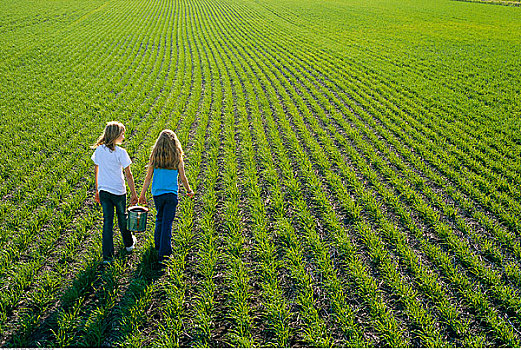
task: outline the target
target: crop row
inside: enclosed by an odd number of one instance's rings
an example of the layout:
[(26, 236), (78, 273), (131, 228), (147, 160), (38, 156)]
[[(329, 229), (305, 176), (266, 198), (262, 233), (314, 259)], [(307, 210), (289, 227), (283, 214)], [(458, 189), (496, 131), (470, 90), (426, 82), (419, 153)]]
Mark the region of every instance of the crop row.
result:
[[(12, 126), (2, 126), (0, 183), (1, 249), (0, 256), (0, 326), (3, 344), (15, 346), (78, 346), (169, 347), (272, 346), (367, 347), (518, 346), (521, 323), (521, 253), (517, 216), (520, 206), (515, 143), (497, 148), (492, 136), (474, 132), (488, 127), (482, 117), (466, 123), (462, 115), (468, 105), (441, 105), (410, 91), (393, 72), (378, 72), (379, 68), (400, 63), (402, 53), (372, 49), (357, 56), (360, 40), (335, 34), (325, 44), (341, 47), (342, 39), (354, 44), (345, 55), (335, 47), (328, 51), (310, 42), (319, 37), (305, 17), (286, 20), (291, 4), (199, 0), (115, 2), (94, 1), (60, 9), (70, 15), (55, 23), (26, 22), (31, 31), (43, 34), (41, 42), (25, 42), (13, 31), (13, 39), (23, 43), (10, 60), (0, 63), (0, 75), (22, 82), (0, 101)], [(185, 148), (189, 180), (197, 195), (193, 201), (181, 196), (173, 232), (173, 255), (163, 272), (156, 271), (152, 221), (131, 256), (120, 251), (113, 266), (100, 267), (100, 209), (92, 204), (92, 166), (88, 149), (107, 119), (118, 119), (128, 127), (125, 146), (135, 163), (132, 167), (137, 185), (142, 183), (150, 149), (158, 133), (166, 127), (175, 130)], [(418, 77), (435, 78), (420, 60), (404, 69), (412, 80)], [(6, 150), (13, 148), (16, 159), (27, 159), (26, 168), (17, 165)], [(1, 22), (13, 27), (15, 15), (3, 16)], [(455, 82), (446, 89), (462, 93)], [(35, 138), (34, 127), (41, 127), (41, 137)], [(374, 47), (391, 45), (383, 40)], [(16, 135), (6, 139), (6, 130)]]
[[(148, 124), (149, 126), (149, 123), (142, 123), (142, 125), (141, 126), (146, 129), (147, 127)], [(36, 269), (35, 269), (31, 272), (35, 272), (38, 271), (38, 266), (37, 264)], [(91, 169), (90, 171), (91, 167), (89, 165), (88, 168), (86, 168), (85, 170), (89, 169), (88, 170), (90, 174)], [(92, 211), (91, 213), (85, 213), (85, 215), (92, 215)], [(72, 242), (74, 237), (70, 237), (72, 238), (71, 240)], [(77, 249), (78, 245), (78, 244), (75, 245)], [(151, 121), (152, 119), (150, 118), (149, 120)], [(81, 241), (77, 242), (80, 243), (81, 243)], [(78, 158), (82, 159), (81, 157)], [(83, 204), (84, 206), (84, 203), (80, 203)], [(88, 182), (91, 183), (91, 181)], [(37, 253), (36, 256), (38, 256)], [(51, 293), (53, 292), (51, 291), (50, 291)], [(144, 121), (143, 119), (142, 121)], [(30, 269), (29, 271), (31, 271)], [(64, 275), (66, 275), (65, 273)]]

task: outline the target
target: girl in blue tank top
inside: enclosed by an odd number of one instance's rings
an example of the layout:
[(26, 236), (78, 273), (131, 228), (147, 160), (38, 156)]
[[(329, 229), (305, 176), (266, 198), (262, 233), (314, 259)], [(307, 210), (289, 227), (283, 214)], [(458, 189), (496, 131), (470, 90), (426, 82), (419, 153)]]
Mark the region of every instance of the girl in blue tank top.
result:
[(166, 129), (161, 132), (152, 150), (144, 183), (139, 199), (140, 204), (147, 204), (146, 197), (146, 193), (152, 179), (152, 194), (157, 213), (156, 218), (154, 237), (155, 247), (158, 252), (159, 261), (162, 265), (172, 252), (171, 243), (172, 226), (175, 215), (178, 202), (178, 178), (180, 179), (189, 197), (193, 199), (194, 193), (190, 186), (184, 170), (183, 151), (180, 143), (175, 133), (171, 130)]

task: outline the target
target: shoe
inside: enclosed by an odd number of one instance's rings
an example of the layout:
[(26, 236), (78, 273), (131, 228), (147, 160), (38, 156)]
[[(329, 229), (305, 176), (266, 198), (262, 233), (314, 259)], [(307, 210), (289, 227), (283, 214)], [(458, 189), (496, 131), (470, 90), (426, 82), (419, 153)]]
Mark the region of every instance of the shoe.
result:
[(129, 252), (130, 252), (134, 250), (135, 246), (135, 245), (137, 242), (136, 238), (133, 234), (132, 237), (133, 244), (131, 246), (127, 247), (125, 247), (128, 253)]
[(102, 262), (103, 265), (108, 265), (112, 264), (113, 260), (111, 259), (104, 259)]

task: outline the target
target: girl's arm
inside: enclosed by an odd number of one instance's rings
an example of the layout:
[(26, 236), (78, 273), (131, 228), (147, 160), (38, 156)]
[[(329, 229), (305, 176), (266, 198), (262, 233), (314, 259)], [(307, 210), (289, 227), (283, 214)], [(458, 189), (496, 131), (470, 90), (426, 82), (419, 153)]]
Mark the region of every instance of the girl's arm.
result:
[(96, 203), (100, 204), (99, 194), (98, 187), (98, 165), (96, 165), (94, 166), (95, 172), (95, 192), (94, 199)]
[(194, 194), (193, 190), (191, 189), (187, 178), (185, 172), (184, 166), (184, 162), (181, 160), (178, 166), (178, 170), (180, 179), (183, 185), (187, 192), (186, 194), (191, 198), (193, 198)]
[(131, 205), (135, 205), (138, 201), (137, 193), (136, 193), (134, 181), (133, 176), (131, 171), (130, 166), (129, 166), (124, 169), (129, 188), (130, 188), (131, 192), (131, 199), (130, 201)]
[(144, 182), (143, 187), (141, 191), (140, 196), (138, 202), (139, 204), (143, 204), (145, 205), (147, 204), (146, 197), (146, 193), (150, 184), (153, 175), (153, 171), (154, 169), (150, 166), (149, 165), (147, 172)]

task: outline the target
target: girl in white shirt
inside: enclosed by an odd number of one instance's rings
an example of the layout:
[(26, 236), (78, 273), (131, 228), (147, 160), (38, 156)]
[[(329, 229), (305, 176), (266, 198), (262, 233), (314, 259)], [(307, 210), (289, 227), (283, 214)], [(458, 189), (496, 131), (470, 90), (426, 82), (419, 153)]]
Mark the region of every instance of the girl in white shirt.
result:
[(95, 150), (91, 158), (95, 164), (95, 201), (102, 206), (104, 218), (102, 240), (103, 262), (108, 263), (112, 260), (114, 252), (113, 239), (113, 231), (114, 209), (115, 207), (118, 220), (118, 225), (122, 234), (124, 244), (128, 252), (134, 250), (135, 238), (127, 229), (127, 225), (125, 216), (126, 204), (126, 190), (123, 170), (131, 192), (131, 205), (134, 205), (138, 200), (133, 177), (130, 167), (131, 161), (126, 150), (118, 146), (124, 139), (125, 128), (123, 124), (115, 121), (107, 123), (102, 135), (98, 139), (94, 146)]

